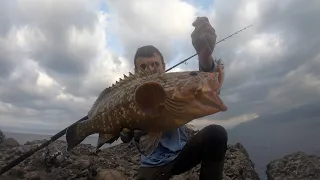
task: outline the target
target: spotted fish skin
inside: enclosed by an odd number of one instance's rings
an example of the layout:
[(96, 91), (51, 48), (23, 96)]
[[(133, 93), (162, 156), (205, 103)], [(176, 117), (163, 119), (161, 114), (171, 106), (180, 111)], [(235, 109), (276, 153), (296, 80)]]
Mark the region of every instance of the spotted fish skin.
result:
[(226, 111), (227, 107), (219, 97), (218, 92), (223, 83), (223, 69), (219, 67), (217, 72), (205, 72), (191, 71), (154, 74), (148, 71), (143, 71), (133, 74), (131, 73), (111, 86), (103, 90), (88, 112), (88, 121), (80, 122), (72, 126), (67, 129), (66, 138), (68, 145), (67, 150), (70, 150), (82, 142), (88, 136), (92, 134), (98, 133), (101, 137), (105, 138), (104, 142), (112, 143), (119, 137), (120, 133), (123, 128), (132, 129), (141, 129), (152, 134), (161, 135), (161, 132), (173, 129), (185, 124), (193, 120), (222, 111)]

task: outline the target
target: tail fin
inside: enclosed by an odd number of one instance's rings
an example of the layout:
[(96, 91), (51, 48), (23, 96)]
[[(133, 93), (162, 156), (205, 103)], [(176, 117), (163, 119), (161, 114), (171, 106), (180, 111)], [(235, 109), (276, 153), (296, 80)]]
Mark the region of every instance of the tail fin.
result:
[(83, 141), (89, 134), (84, 131), (87, 125), (87, 121), (80, 122), (73, 125), (69, 127), (66, 131), (67, 150), (68, 151), (69, 151), (75, 147)]

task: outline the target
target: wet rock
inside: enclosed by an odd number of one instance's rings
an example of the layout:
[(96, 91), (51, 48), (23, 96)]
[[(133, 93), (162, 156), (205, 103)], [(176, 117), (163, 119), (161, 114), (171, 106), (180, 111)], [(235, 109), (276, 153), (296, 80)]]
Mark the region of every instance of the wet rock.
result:
[(283, 158), (276, 160), (270, 162), (267, 166), (267, 176), (269, 180), (319, 180), (320, 178), (320, 157), (313, 155), (309, 155), (303, 152), (296, 152), (283, 157)]

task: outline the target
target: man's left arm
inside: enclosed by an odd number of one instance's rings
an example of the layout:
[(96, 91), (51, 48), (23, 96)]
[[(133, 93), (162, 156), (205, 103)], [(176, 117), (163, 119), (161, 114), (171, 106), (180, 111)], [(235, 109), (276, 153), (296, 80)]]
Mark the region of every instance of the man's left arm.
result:
[(216, 40), (217, 35), (215, 34), (215, 30), (211, 25), (207, 17), (197, 17), (197, 18), (192, 24), (195, 28), (191, 35), (192, 40), (192, 44), (196, 51), (198, 55), (199, 65), (199, 71), (208, 72), (215, 72), (217, 69), (218, 65), (218, 61), (214, 60), (212, 56), (213, 51), (214, 51)]
[[(215, 47), (216, 37), (215, 30), (210, 24), (207, 17), (198, 17), (192, 24), (195, 28), (191, 35), (192, 40), (192, 44), (196, 51), (198, 55), (199, 63), (199, 71), (206, 72), (216, 72), (219, 66), (224, 69), (222, 60), (214, 60), (212, 56), (213, 51)], [(189, 139), (198, 132), (198, 131), (194, 129), (194, 127), (187, 124), (182, 127), (187, 136), (188, 140)], [(220, 94), (220, 89), (218, 93)]]
[(205, 61), (209, 61), (211, 63), (207, 63), (210, 65), (205, 64), (204, 66), (200, 61), (199, 59), (199, 71), (206, 72), (216, 72), (217, 70), (218, 65), (218, 61), (213, 59), (212, 57), (210, 58), (209, 58)]

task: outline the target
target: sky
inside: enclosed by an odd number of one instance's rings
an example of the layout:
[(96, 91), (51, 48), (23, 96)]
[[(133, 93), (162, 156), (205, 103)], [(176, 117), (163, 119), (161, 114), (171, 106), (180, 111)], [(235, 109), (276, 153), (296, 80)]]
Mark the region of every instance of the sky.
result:
[[(320, 39), (320, 25), (317, 19), (320, 15), (320, 1), (316, 0), (303, 1), (297, 0), (284, 0), (280, 1), (270, 0), (216, 0), (212, 1), (204, 0), (199, 1), (191, 0), (137, 0), (133, 1), (121, 0), (114, 1), (96, 0), (70, 0), (64, 1), (42, 0), (1, 0), (0, 12), (0, 129), (5, 131), (54, 134), (86, 115), (96, 98), (102, 90), (133, 70), (133, 56), (138, 47), (151, 44), (157, 47), (164, 56), (167, 68), (196, 53), (191, 43), (192, 23), (198, 16), (207, 16), (216, 31), (217, 41), (251, 24), (250, 28), (216, 45), (212, 57), (223, 59), (225, 67), (225, 80), (221, 92), (221, 97), (229, 109), (225, 112), (221, 112), (192, 122), (196, 127), (201, 128), (209, 124), (220, 124), (227, 128), (232, 128), (241, 123), (252, 121), (265, 114), (280, 112), (315, 102), (320, 99)], [(198, 60), (196, 55), (186, 63), (170, 71), (197, 70)]]

